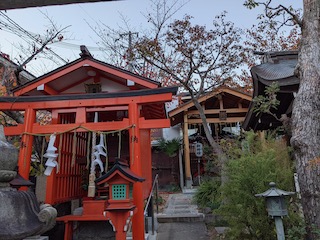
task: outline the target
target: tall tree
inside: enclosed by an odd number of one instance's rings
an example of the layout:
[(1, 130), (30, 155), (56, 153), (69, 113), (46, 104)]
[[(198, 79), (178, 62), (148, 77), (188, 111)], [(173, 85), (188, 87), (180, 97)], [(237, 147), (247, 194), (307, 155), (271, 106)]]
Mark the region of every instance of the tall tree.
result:
[(161, 81), (164, 77), (158, 68), (147, 62), (140, 56), (134, 53), (135, 44), (138, 40), (138, 37), (148, 36), (151, 39), (156, 39), (163, 35), (168, 24), (176, 13), (190, 0), (149, 0), (148, 9), (142, 15), (146, 18), (146, 23), (142, 29), (132, 26), (129, 19), (125, 16), (121, 14), (121, 24), (119, 24), (117, 28), (112, 28), (102, 22), (87, 23), (99, 39), (97, 44), (104, 53), (104, 60), (109, 63), (119, 67), (124, 68), (138, 74), (152, 79), (156, 81)]
[(262, 4), (265, 8), (265, 13), (274, 23), (277, 16), (281, 15), (283, 18), (282, 24), (290, 23), (301, 26), (302, 36), (298, 62), (295, 73), (300, 78), (300, 85), (293, 104), (292, 123), (292, 132), (291, 145), (293, 146), (299, 183), (301, 191), (302, 205), (308, 233), (308, 239), (319, 239), (313, 230), (320, 227), (320, 183), (319, 178), (320, 168), (319, 164), (320, 156), (320, 78), (319, 66), (320, 68), (320, 24), (319, 17), (320, 1), (314, 0), (303, 0), (303, 21), (298, 14), (290, 7), (282, 5), (272, 5), (272, 0), (261, 2), (251, 0), (244, 3), (251, 8)]
[[(215, 18), (210, 29), (192, 23), (193, 20), (191, 16), (185, 16), (184, 19), (172, 21), (174, 14), (182, 8), (186, 2), (175, 0), (170, 1), (162, 0), (150, 0), (151, 10), (144, 14), (150, 29), (141, 31), (138, 38), (136, 36), (133, 46), (128, 46), (123, 40), (121, 32), (113, 30), (102, 24), (92, 28), (102, 41), (100, 43), (109, 55), (122, 57), (112, 58), (116, 63), (122, 65), (132, 61), (132, 71), (153, 79), (161, 81), (163, 86), (173, 85), (177, 85), (189, 93), (193, 102), (199, 111), (205, 133), (209, 143), (220, 158), (220, 161), (223, 165), (226, 159), (220, 146), (213, 138), (208, 127), (206, 116), (202, 107), (198, 100), (202, 96), (208, 92), (223, 84), (235, 85), (239, 86), (243, 83), (240, 78), (236, 82), (237, 74), (237, 69), (240, 68), (244, 51), (241, 42), (241, 35), (242, 31), (234, 26), (232, 22), (226, 20), (226, 11)], [(128, 22), (124, 21), (126, 29), (130, 26)], [(136, 32), (133, 30), (127, 29), (125, 33)], [(123, 45), (127, 46), (127, 51), (123, 52)]]
[[(26, 83), (21, 80), (19, 74), (22, 70), (28, 69), (30, 71), (27, 67), (31, 61), (42, 58), (47, 60), (44, 66), (47, 67), (48, 63), (53, 63), (58, 66), (61, 66), (61, 62), (64, 64), (68, 62), (64, 58), (57, 54), (50, 48), (49, 44), (60, 42), (67, 39), (66, 34), (67, 34), (66, 29), (70, 26), (64, 27), (58, 26), (53, 19), (49, 17), (47, 13), (41, 11), (46, 21), (47, 26), (45, 30), (42, 34), (37, 33), (33, 33), (25, 29), (12, 19), (8, 15), (2, 11), (0, 11), (0, 31), (6, 31), (19, 37), (19, 44), (13, 43), (12, 42), (12, 46), (18, 50), (17, 56), (13, 56), (12, 59), (17, 65), (15, 70), (16, 78), (16, 84), (18, 85)], [(4, 82), (4, 79), (2, 79), (2, 83), (8, 87)], [(38, 72), (33, 71), (35, 75)], [(42, 63), (40, 61), (39, 65)]]
[[(48, 29), (42, 34), (37, 34), (31, 33), (24, 29), (18, 24), (11, 19), (4, 13), (0, 11), (0, 26), (1, 30), (5, 30), (17, 35), (26, 43), (18, 46), (20, 52), (19, 56), (14, 62), (10, 60), (9, 55), (0, 52), (3, 60), (0, 63), (0, 95), (3, 96), (12, 95), (12, 88), (22, 85), (36, 78), (31, 74), (25, 71), (27, 66), (32, 60), (43, 57), (55, 62), (55, 58), (60, 56), (54, 54), (54, 52), (50, 50), (49, 43), (60, 42), (64, 40), (65, 31), (68, 27), (58, 27), (52, 19), (48, 17), (48, 15), (44, 14), (45, 18), (49, 21)], [(0, 113), (0, 124), (5, 125), (14, 125), (24, 122), (24, 116), (22, 112), (18, 111), (5, 111)], [(43, 123), (51, 121), (51, 114), (47, 111), (37, 111), (37, 121)], [(36, 136), (34, 145), (36, 154), (40, 160), (42, 143), (40, 138)], [(59, 59), (66, 62), (64, 59)]]
[(284, 29), (278, 29), (277, 24), (271, 23), (268, 17), (262, 14), (258, 15), (259, 23), (255, 24), (250, 28), (245, 31), (245, 37), (244, 44), (247, 50), (245, 53), (246, 57), (245, 60), (249, 68), (253, 66), (261, 63), (261, 57), (257, 56), (262, 54), (260, 53), (283, 51), (290, 50), (298, 50), (300, 45), (301, 35), (301, 28), (297, 25), (292, 26), (288, 26)]
[(233, 23), (226, 20), (226, 13), (224, 12), (217, 16), (213, 22), (213, 26), (209, 29), (204, 26), (197, 25), (192, 23), (192, 17), (186, 16), (181, 20), (176, 20), (168, 25), (168, 29), (161, 34), (157, 34), (152, 38), (145, 36), (135, 45), (135, 49), (139, 55), (148, 63), (156, 67), (160, 72), (164, 80), (163, 85), (177, 85), (189, 93), (191, 99), (199, 113), (206, 138), (218, 158), (221, 170), (221, 179), (223, 184), (226, 181), (224, 169), (227, 158), (219, 144), (215, 140), (211, 134), (203, 107), (198, 100), (205, 94), (224, 84), (229, 84), (236, 79), (237, 74), (236, 70), (241, 66), (243, 53), (244, 51), (241, 42), (241, 30), (235, 27)]
[(154, 38), (143, 37), (135, 46), (136, 51), (149, 63), (155, 66), (162, 71), (163, 75), (167, 76), (163, 85), (179, 85), (190, 94), (192, 100), (199, 111), (207, 137), (212, 147), (215, 145), (214, 141), (207, 126), (206, 119), (203, 108), (198, 101), (199, 98), (209, 91), (225, 83), (237, 75), (235, 71), (241, 64), (243, 49), (241, 43), (241, 30), (234, 27), (233, 23), (226, 21), (226, 15), (224, 13), (216, 17), (212, 29), (207, 30), (206, 27), (192, 24), (192, 17), (186, 16), (181, 20), (177, 20), (170, 24), (167, 31), (161, 36)]

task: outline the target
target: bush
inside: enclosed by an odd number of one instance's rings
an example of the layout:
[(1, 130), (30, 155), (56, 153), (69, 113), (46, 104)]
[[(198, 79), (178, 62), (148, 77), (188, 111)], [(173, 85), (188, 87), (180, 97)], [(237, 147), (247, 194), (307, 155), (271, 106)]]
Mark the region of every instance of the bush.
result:
[(176, 138), (170, 140), (166, 140), (162, 138), (162, 139), (159, 140), (159, 149), (164, 152), (170, 157), (172, 157), (176, 155), (178, 153), (181, 143), (180, 139)]
[(201, 183), (196, 192), (194, 196), (194, 200), (200, 208), (205, 208), (209, 207), (212, 210), (216, 209), (219, 207), (220, 203), (219, 199), (220, 199), (219, 189), (220, 185), (220, 181), (215, 180), (212, 178), (205, 178)]
[[(272, 240), (277, 238), (274, 221), (268, 217), (264, 200), (260, 198), (256, 198), (255, 194), (265, 192), (269, 187), (269, 182), (276, 182), (278, 188), (288, 191), (294, 191), (293, 170), (293, 164), (290, 158), (288, 149), (284, 143), (271, 139), (260, 141), (254, 133), (248, 132), (244, 143), (238, 144), (238, 148), (242, 149), (242, 154), (230, 160), (227, 165), (227, 170), (228, 181), (221, 189), (221, 196), (224, 201), (216, 212), (224, 217), (231, 229), (227, 232), (227, 239), (249, 239)], [(303, 239), (304, 232), (299, 228), (294, 229), (293, 226), (303, 226), (303, 222), (298, 213), (297, 205), (293, 197), (288, 204), (289, 216), (284, 218), (284, 223), (287, 236), (295, 236), (295, 239), (299, 238)], [(236, 146), (232, 146), (233, 150)]]

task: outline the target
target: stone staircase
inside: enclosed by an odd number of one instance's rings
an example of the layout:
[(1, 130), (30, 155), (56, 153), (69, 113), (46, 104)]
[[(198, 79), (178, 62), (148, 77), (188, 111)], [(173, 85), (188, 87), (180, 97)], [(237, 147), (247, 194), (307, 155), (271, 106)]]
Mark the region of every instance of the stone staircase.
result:
[(199, 213), (197, 205), (193, 203), (192, 199), (194, 194), (192, 192), (190, 193), (184, 193), (170, 194), (165, 208), (163, 212), (164, 213), (160, 213), (156, 216), (159, 223), (180, 222), (200, 222), (204, 221), (204, 217), (205, 217), (203, 213)]
[(206, 225), (204, 221), (205, 219), (205, 215), (199, 212), (197, 205), (192, 202), (193, 198), (194, 192), (183, 192), (185, 193), (170, 194), (165, 208), (163, 213), (155, 215), (159, 224), (157, 234), (157, 240), (179, 239), (194, 240), (208, 240), (210, 239), (207, 233)]

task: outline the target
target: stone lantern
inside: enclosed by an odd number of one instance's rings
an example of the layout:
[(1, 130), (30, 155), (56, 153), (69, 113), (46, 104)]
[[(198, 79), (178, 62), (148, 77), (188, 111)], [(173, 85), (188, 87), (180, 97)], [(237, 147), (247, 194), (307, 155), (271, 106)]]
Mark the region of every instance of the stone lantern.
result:
[(145, 179), (138, 176), (130, 170), (128, 164), (123, 161), (116, 159), (115, 165), (105, 174), (99, 178), (98, 177), (95, 181), (97, 185), (103, 185), (109, 188), (109, 195), (108, 202), (106, 210), (104, 214), (109, 220), (113, 228), (116, 233), (116, 240), (125, 240), (128, 227), (132, 217), (136, 210), (136, 207), (133, 203), (133, 186), (135, 182), (143, 182)]
[(288, 214), (287, 208), (285, 200), (285, 196), (289, 196), (295, 194), (295, 192), (289, 192), (276, 188), (276, 184), (273, 182), (269, 182), (270, 189), (262, 193), (254, 195), (257, 197), (264, 197), (266, 200), (268, 215), (275, 219), (276, 228), (277, 232), (278, 240), (283, 240), (285, 239), (284, 230), (283, 226), (282, 219), (283, 216), (287, 216)]
[(0, 125), (0, 201), (0, 240), (20, 240), (30, 236), (39, 235), (49, 230), (54, 227), (57, 214), (57, 210), (48, 204), (39, 205), (34, 193), (30, 191), (18, 191), (17, 189), (22, 186), (27, 186), (31, 184), (16, 173), (16, 170), (18, 158), (18, 149), (8, 142), (7, 141), (4, 134), (4, 129), (2, 125)]

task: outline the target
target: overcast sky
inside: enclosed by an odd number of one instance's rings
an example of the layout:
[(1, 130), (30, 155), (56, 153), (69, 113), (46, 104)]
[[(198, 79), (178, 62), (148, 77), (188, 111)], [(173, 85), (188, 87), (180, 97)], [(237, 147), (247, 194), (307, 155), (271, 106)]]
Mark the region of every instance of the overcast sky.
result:
[[(99, 55), (96, 44), (97, 38), (93, 33), (87, 22), (95, 26), (94, 22), (101, 22), (113, 28), (117, 28), (117, 26), (122, 24), (121, 15), (127, 19), (135, 31), (139, 31), (146, 27), (146, 19), (142, 16), (150, 7), (150, 0), (125, 0), (119, 1), (96, 3), (74, 4), (70, 5), (12, 10), (7, 11), (4, 13), (25, 29), (31, 32), (43, 34), (48, 23), (44, 16), (41, 12), (45, 12), (48, 16), (54, 20), (57, 25), (62, 27), (69, 26), (68, 30), (68, 34), (73, 40), (65, 41), (71, 45), (57, 45), (54, 50), (63, 55), (71, 61), (79, 57), (79, 45), (85, 45), (90, 46), (93, 55)], [(190, 0), (174, 17), (174, 19), (180, 19), (186, 14), (193, 16), (195, 23), (210, 27), (215, 16), (226, 10), (227, 12), (227, 19), (235, 23), (237, 27), (246, 28), (251, 27), (256, 21), (257, 14), (261, 13), (262, 9), (248, 10), (242, 5), (245, 0)], [(13, 58), (17, 56), (18, 52), (15, 46), (21, 41), (19, 38), (0, 29), (0, 51), (8, 54)], [(285, 5), (293, 4), (297, 8), (302, 8), (302, 0), (281, 0), (281, 3)], [(37, 75), (47, 70), (35, 67), (31, 67), (30, 71)], [(48, 66), (48, 68), (56, 68), (53, 66)]]

